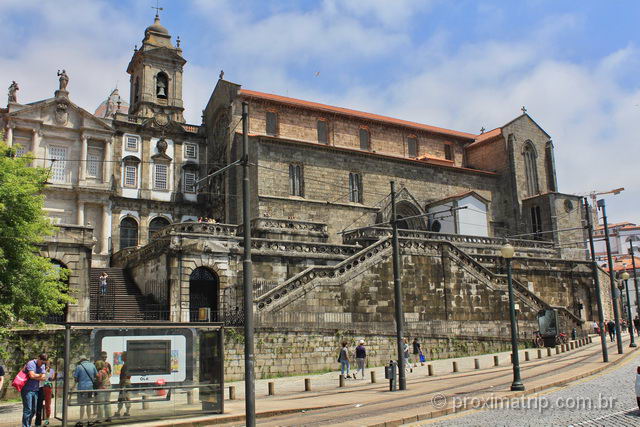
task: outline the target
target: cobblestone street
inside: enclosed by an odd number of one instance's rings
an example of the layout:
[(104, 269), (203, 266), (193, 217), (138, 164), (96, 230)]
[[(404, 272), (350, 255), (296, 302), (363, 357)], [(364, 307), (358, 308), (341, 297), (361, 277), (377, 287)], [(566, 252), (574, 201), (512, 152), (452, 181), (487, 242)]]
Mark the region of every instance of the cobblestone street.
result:
[[(508, 426), (512, 425), (525, 426), (636, 426), (640, 425), (640, 414), (636, 402), (634, 387), (637, 366), (640, 365), (640, 356), (637, 356), (612, 369), (593, 377), (535, 395), (526, 396), (522, 400), (512, 401), (512, 409), (492, 409), (474, 410), (446, 417), (446, 422), (442, 419), (420, 424), (440, 427), (451, 426)], [(471, 403), (482, 404), (476, 401)]]

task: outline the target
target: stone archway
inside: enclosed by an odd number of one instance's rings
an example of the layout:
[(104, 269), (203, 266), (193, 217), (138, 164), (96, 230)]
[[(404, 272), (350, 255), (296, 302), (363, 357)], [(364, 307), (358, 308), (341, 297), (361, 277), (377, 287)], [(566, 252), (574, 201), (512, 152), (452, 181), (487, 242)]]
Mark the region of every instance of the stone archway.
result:
[(218, 319), (219, 299), (220, 281), (218, 275), (212, 270), (206, 267), (198, 267), (191, 272), (189, 279), (189, 321), (198, 321), (199, 310), (202, 308), (209, 308), (211, 311), (211, 321), (215, 321)]
[(404, 200), (396, 203), (396, 212), (398, 223), (398, 228), (406, 230), (426, 230), (424, 217), (420, 216), (422, 213), (419, 208), (407, 200)]

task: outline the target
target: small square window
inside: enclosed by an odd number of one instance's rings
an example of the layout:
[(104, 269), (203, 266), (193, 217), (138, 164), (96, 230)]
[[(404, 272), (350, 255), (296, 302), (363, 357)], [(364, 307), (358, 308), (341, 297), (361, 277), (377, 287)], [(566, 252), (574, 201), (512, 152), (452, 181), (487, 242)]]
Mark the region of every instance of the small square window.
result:
[(186, 144), (185, 147), (185, 158), (190, 159), (197, 159), (198, 155), (198, 146), (195, 144)]
[(195, 193), (196, 191), (196, 174), (193, 172), (185, 172), (184, 175), (184, 192), (187, 193)]
[(134, 136), (128, 136), (126, 137), (126, 141), (125, 150), (128, 151), (138, 151), (138, 138)]

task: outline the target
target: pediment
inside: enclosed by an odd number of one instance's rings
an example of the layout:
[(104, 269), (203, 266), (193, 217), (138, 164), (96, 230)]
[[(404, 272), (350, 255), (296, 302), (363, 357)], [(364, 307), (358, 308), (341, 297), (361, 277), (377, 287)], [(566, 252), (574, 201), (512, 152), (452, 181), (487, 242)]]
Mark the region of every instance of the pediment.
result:
[(72, 102), (67, 97), (57, 97), (27, 105), (25, 108), (10, 113), (8, 117), (18, 120), (37, 121), (45, 125), (78, 129), (92, 129), (102, 131), (114, 131), (113, 127)]

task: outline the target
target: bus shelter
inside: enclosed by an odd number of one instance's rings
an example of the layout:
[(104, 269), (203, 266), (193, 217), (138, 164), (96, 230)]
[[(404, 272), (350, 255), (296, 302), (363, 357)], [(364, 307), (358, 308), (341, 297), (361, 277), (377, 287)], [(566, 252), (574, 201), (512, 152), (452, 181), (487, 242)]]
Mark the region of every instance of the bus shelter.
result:
[(64, 323), (64, 359), (55, 361), (58, 374), (54, 384), (55, 389), (54, 416), (61, 421), (63, 426), (101, 422), (112, 422), (116, 424), (157, 420), (170, 418), (223, 413), (224, 372), (223, 357), (223, 323), (113, 322), (95, 323)]

